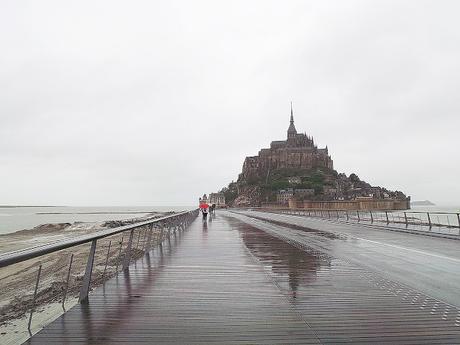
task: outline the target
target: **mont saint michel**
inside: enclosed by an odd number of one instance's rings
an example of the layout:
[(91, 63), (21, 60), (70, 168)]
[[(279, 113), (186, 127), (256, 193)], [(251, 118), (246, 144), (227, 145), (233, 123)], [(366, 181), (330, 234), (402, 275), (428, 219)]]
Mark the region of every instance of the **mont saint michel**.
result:
[(269, 148), (263, 148), (259, 151), (257, 156), (249, 156), (244, 159), (242, 170), (237, 180), (221, 190), (228, 204), (234, 206), (257, 206), (336, 209), (379, 209), (383, 210), (402, 209), (408, 209), (410, 204), (410, 198), (400, 191), (392, 191), (380, 186), (373, 186), (360, 179), (354, 172), (348, 176), (334, 170), (333, 160), (329, 152), (328, 147), (320, 148), (315, 144), (313, 136), (298, 132), (295, 125), (293, 108), (291, 104), (289, 125), (287, 131), (285, 140), (272, 141)]

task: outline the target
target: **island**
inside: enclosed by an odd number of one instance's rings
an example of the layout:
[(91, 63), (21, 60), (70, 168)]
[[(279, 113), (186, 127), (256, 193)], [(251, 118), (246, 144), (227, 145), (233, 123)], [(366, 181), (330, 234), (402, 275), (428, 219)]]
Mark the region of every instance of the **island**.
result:
[(393, 191), (377, 186), (372, 186), (353, 173), (348, 176), (333, 169), (333, 161), (329, 153), (328, 147), (318, 149), (313, 137), (306, 134), (297, 132), (294, 122), (294, 116), (291, 103), (290, 123), (287, 132), (286, 140), (271, 142), (270, 147), (261, 149), (257, 156), (246, 157), (244, 161), (242, 171), (236, 182), (232, 181), (228, 186), (221, 189), (219, 194), (224, 196), (227, 205), (237, 207), (281, 207), (314, 209), (367, 210), (402, 210), (410, 208), (410, 198), (400, 191)]
[(436, 206), (436, 204), (428, 200), (423, 200), (419, 201), (411, 201), (411, 206)]

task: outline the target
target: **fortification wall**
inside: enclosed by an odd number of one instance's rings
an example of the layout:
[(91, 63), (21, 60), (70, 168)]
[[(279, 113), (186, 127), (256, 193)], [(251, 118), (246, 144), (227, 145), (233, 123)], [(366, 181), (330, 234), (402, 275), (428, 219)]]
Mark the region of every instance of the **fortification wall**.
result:
[(409, 199), (403, 200), (378, 200), (374, 199), (368, 200), (333, 201), (298, 201), (291, 199), (289, 202), (289, 208), (296, 209), (313, 209), (336, 210), (403, 210), (410, 209), (410, 203)]

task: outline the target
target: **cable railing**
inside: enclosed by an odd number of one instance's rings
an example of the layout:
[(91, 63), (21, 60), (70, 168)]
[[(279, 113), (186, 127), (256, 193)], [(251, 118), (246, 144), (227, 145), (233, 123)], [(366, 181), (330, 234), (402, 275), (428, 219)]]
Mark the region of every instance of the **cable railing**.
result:
[(460, 236), (460, 213), (439, 212), (405, 211), (389, 211), (367, 210), (338, 210), (316, 209), (294, 209), (288, 208), (282, 209), (260, 208), (256, 208), (257, 210), (278, 213), (297, 215), (327, 219), (367, 224), (390, 226), (410, 230), (432, 232), (442, 234)]
[[(155, 245), (160, 245), (173, 234), (183, 231), (198, 214), (198, 210), (191, 210), (123, 226), (98, 231), (90, 234), (44, 244), (21, 250), (0, 254), (0, 290), (2, 294), (0, 300), (0, 326), (4, 326), (14, 320), (14, 324), (20, 324), (31, 336), (33, 315), (39, 307), (44, 316), (40, 318), (51, 318), (56, 314), (57, 304), (65, 312), (67, 306), (77, 303), (87, 303), (90, 291), (121, 272), (129, 269), (130, 264), (153, 250)], [(54, 305), (54, 311), (50, 311), (45, 306)]]

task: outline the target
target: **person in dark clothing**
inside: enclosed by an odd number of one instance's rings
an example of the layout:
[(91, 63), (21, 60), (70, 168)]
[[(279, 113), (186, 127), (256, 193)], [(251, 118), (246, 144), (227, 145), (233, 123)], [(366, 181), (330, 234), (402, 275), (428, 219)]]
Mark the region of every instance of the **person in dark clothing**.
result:
[(207, 203), (203, 203), (201, 204), (200, 205), (200, 210), (202, 213), (203, 221), (206, 221), (207, 220), (207, 216), (209, 211), (209, 205)]

